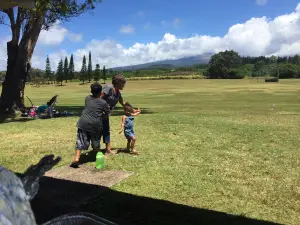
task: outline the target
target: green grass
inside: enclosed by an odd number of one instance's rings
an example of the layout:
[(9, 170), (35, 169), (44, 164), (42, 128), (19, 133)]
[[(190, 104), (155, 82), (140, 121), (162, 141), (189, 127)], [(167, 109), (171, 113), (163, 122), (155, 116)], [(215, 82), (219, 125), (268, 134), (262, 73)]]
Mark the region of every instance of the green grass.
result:
[[(135, 175), (112, 188), (117, 191), (164, 200), (195, 207), (208, 209), (286, 224), (299, 224), (300, 216), (300, 155), (299, 151), (300, 141), (299, 137), (300, 129), (300, 80), (282, 80), (278, 83), (258, 83), (245, 80), (166, 80), (162, 81), (129, 81), (123, 93), (124, 99), (129, 101), (135, 106), (150, 112), (136, 118), (135, 129), (137, 136), (137, 149), (142, 155), (135, 157), (123, 153), (106, 159), (107, 168), (135, 171)], [(0, 164), (18, 172), (23, 172), (29, 165), (37, 162), (45, 154), (52, 153), (63, 156), (61, 165), (69, 164), (73, 158), (76, 133), (76, 124), (78, 117), (0, 124), (1, 153)], [(37, 104), (43, 104), (55, 94), (59, 94), (59, 104), (63, 106), (83, 106), (84, 97), (89, 94), (89, 86), (73, 83), (63, 87), (45, 86), (39, 88), (27, 87), (26, 94)], [(112, 140), (112, 148), (122, 148), (126, 146), (126, 141), (123, 136), (118, 134), (121, 120), (121, 116), (113, 116), (111, 120)]]
[(205, 69), (191, 68), (190, 67), (190, 71), (186, 71), (181, 68), (174, 69), (174, 71), (173, 72), (171, 68), (167, 69), (147, 69), (139, 70), (138, 74), (132, 71), (123, 71), (122, 74), (126, 77), (148, 77), (167, 76), (174, 76), (179, 75), (183, 76), (194, 75), (202, 75), (205, 71)]

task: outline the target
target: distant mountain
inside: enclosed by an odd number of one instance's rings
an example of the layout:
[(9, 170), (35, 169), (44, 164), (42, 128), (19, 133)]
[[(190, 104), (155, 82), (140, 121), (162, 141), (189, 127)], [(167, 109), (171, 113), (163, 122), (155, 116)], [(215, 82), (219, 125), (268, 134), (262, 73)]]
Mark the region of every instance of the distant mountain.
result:
[(138, 70), (145, 69), (164, 68), (172, 68), (185, 67), (192, 66), (198, 64), (206, 64), (208, 63), (210, 58), (213, 54), (211, 53), (207, 53), (205, 54), (187, 57), (171, 60), (165, 60), (152, 62), (143, 64), (126, 66), (121, 67), (109, 68), (116, 71), (127, 70)]

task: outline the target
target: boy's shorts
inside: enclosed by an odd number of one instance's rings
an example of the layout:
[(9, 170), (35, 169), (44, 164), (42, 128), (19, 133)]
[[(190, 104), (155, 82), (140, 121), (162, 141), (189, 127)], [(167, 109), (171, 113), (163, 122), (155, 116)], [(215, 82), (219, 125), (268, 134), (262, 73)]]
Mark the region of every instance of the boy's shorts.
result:
[(78, 129), (77, 133), (77, 137), (75, 149), (78, 150), (88, 150), (90, 143), (91, 143), (92, 148), (95, 150), (100, 150), (100, 143), (101, 135), (96, 135), (85, 131), (81, 129)]

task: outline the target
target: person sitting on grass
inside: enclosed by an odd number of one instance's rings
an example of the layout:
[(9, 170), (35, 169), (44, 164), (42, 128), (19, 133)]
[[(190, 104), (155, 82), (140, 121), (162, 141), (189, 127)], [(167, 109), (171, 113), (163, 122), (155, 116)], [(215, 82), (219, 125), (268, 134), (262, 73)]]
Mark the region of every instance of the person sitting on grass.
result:
[(52, 117), (53, 113), (53, 109), (49, 103), (48, 101), (46, 104), (39, 106), (36, 108), (36, 112), (38, 116), (43, 116), (45, 113), (48, 117)]
[[(131, 153), (129, 154), (134, 154), (138, 155), (138, 153), (135, 148), (136, 136), (135, 137), (134, 126), (134, 116), (136, 116), (140, 114), (142, 112), (139, 110), (134, 110), (132, 106), (132, 105), (127, 102), (126, 102), (124, 106), (124, 109), (125, 115), (122, 116), (122, 120), (120, 134), (124, 131), (125, 138), (127, 139), (127, 152)], [(130, 148), (131, 146), (131, 150), (130, 152)]]
[(52, 118), (53, 116), (53, 106), (57, 99), (58, 95), (56, 95), (49, 100), (51, 101), (49, 101), (45, 104), (37, 107), (36, 110), (37, 115), (41, 116), (42, 115), (46, 113), (48, 117)]
[(75, 151), (75, 155), (74, 160), (70, 166), (74, 168), (78, 168), (80, 164), (79, 161), (81, 151), (89, 149), (90, 142), (94, 152), (97, 153), (100, 149), (100, 140), (103, 133), (103, 118), (109, 114), (110, 112), (109, 106), (105, 100), (101, 99), (102, 86), (97, 81), (90, 86), (92, 95), (86, 97), (85, 102), (85, 107), (79, 120), (77, 124), (77, 137)]

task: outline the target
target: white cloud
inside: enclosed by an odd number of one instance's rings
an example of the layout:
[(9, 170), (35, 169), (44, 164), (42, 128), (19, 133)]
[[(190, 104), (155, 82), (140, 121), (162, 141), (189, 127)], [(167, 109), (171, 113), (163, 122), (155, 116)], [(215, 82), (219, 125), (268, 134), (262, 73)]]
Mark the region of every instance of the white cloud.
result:
[[(238, 52), (242, 55), (256, 56), (265, 55), (286, 55), (300, 53), (300, 3), (294, 12), (271, 19), (266, 17), (256, 18), (252, 18), (244, 23), (236, 24), (230, 27), (224, 36), (195, 35), (188, 38), (181, 38), (167, 32), (160, 41), (147, 43), (137, 43), (130, 47), (126, 48), (117, 42), (110, 40), (95, 40), (89, 43), (85, 48), (80, 50), (80, 52), (91, 50), (94, 55), (94, 59), (108, 66), (120, 66), (136, 64), (159, 60), (172, 59), (188, 56), (207, 53), (215, 53), (226, 50), (234, 50)], [(82, 56), (78, 54), (79, 59)]]
[(125, 34), (131, 34), (135, 32), (135, 29), (133, 25), (129, 24), (128, 25), (124, 25), (120, 27), (120, 33)]
[(7, 64), (7, 43), (10, 39), (10, 37), (5, 37), (0, 39), (0, 71), (5, 70), (6, 70)]
[(62, 43), (65, 39), (67, 36), (71, 42), (80, 42), (82, 39), (82, 34), (78, 34), (72, 33), (61, 25), (59, 21), (58, 20), (47, 32), (46, 30), (42, 30), (38, 41), (39, 44), (48, 45), (58, 45)]
[[(69, 57), (67, 58), (70, 59), (70, 56), (66, 50), (61, 49), (60, 51), (54, 52), (50, 54), (49, 55), (51, 69), (52, 71), (56, 71), (58, 64), (61, 59), (63, 59), (64, 62), (65, 57)], [(46, 58), (40, 56), (35, 54), (35, 56), (34, 54), (31, 61), (32, 63), (32, 67), (36, 68), (45, 69), (46, 63), (45, 64)]]
[(77, 42), (81, 42), (83, 39), (83, 38), (82, 34), (69, 33), (68, 36), (70, 40), (71, 41), (75, 43)]
[[(126, 48), (117, 42), (109, 39), (100, 41), (98, 40), (92, 40), (84, 49), (79, 49), (74, 53), (75, 69), (80, 71), (83, 55), (87, 56), (89, 51), (92, 51), (92, 58), (94, 62), (98, 62), (101, 66), (106, 65), (106, 67), (127, 65), (147, 62), (166, 59), (174, 59), (179, 57), (193, 55), (209, 51), (216, 46), (220, 44), (220, 38), (212, 38), (204, 36), (197, 36), (186, 39), (180, 39), (171, 34), (168, 33), (164, 35), (162, 40), (157, 43), (153, 43), (153, 42), (145, 44), (138, 43), (128, 48)], [(202, 42), (206, 42), (205, 46), (199, 48)]]
[(68, 33), (68, 30), (60, 25), (60, 22), (56, 22), (47, 32), (46, 30), (42, 30), (38, 40), (39, 43), (47, 45), (58, 45), (63, 42), (65, 38)]
[(52, 71), (56, 71), (57, 67), (58, 64), (61, 59), (62, 59), (64, 63), (65, 56), (66, 58), (67, 56), (69, 60), (70, 57), (67, 51), (62, 49), (60, 51), (49, 54), (49, 57)]
[[(279, 16), (273, 19), (265, 17), (255, 18), (251, 18), (243, 23), (233, 25), (229, 28), (227, 33), (223, 36), (195, 35), (188, 38), (181, 38), (170, 33), (166, 33), (159, 42), (137, 43), (127, 48), (115, 40), (108, 38), (104, 40), (92, 40), (86, 45), (74, 51), (75, 69), (80, 70), (83, 55), (88, 56), (88, 52), (91, 51), (94, 64), (98, 61), (101, 66), (106, 65), (106, 67), (123, 66), (167, 59), (172, 59), (206, 53), (215, 53), (226, 50), (235, 50), (241, 55), (257, 56), (264, 55), (287, 55), (300, 54), (300, 3), (293, 12)], [(56, 69), (58, 63), (61, 57), (70, 56), (70, 52), (64, 50), (56, 51), (49, 53), (52, 68)], [(3, 69), (6, 64), (6, 44), (0, 41), (0, 69)], [(33, 65), (44, 69), (44, 57), (37, 57), (42, 54), (36, 50), (34, 56), (35, 61)]]
[(262, 6), (267, 4), (268, 2), (268, 0), (256, 0), (256, 4)]

